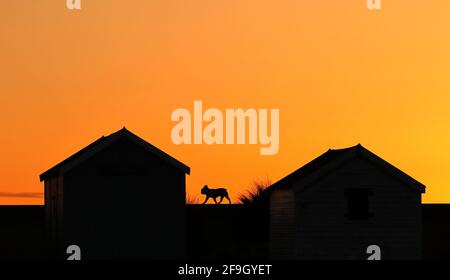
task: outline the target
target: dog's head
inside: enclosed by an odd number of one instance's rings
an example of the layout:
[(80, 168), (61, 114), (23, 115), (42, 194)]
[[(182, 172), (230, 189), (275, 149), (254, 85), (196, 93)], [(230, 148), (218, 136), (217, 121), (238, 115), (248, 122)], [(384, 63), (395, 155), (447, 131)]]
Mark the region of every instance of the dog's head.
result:
[(209, 189), (207, 185), (205, 185), (201, 190), (201, 194), (206, 194), (207, 193)]

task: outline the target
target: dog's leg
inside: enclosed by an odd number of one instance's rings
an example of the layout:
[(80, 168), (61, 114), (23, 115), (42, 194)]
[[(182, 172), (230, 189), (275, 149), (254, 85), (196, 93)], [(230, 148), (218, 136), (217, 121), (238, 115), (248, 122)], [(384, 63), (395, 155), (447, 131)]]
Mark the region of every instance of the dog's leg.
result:
[(221, 195), (220, 200), (218, 204), (221, 204), (223, 200), (223, 195), (222, 197)]
[(208, 201), (209, 197), (210, 196), (206, 196), (205, 201), (202, 203), (204, 204)]
[(216, 197), (213, 197), (213, 199), (215, 203), (216, 205), (217, 203)]
[(225, 196), (226, 198), (229, 202), (230, 205), (231, 203), (231, 201), (228, 195)]

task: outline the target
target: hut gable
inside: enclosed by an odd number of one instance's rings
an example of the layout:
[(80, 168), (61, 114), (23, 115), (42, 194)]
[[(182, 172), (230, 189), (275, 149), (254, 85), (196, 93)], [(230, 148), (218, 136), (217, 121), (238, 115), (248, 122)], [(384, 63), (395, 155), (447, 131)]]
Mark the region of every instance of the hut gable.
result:
[(330, 149), (326, 152), (272, 185), (268, 189), (269, 191), (293, 188), (295, 186), (299, 188), (305, 188), (312, 185), (315, 181), (323, 178), (329, 174), (334, 170), (341, 167), (342, 165), (355, 158), (360, 158), (378, 168), (383, 172), (402, 182), (404, 186), (409, 187), (421, 193), (425, 193), (425, 186), (416, 180), (397, 168), (362, 146), (359, 144), (349, 148), (334, 150)]
[(131, 132), (124, 127), (120, 130), (107, 136), (103, 136), (58, 164), (40, 175), (40, 180), (41, 182), (64, 174), (101, 151), (105, 149), (120, 139), (126, 138), (139, 145), (151, 153), (159, 157), (163, 160), (186, 173), (186, 174), (190, 174), (190, 168), (169, 155)]

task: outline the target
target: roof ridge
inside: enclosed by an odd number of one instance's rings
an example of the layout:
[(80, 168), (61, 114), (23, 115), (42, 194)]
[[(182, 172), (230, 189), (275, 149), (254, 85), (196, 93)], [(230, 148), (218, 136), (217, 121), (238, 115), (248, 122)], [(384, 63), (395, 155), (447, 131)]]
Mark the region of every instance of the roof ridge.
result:
[(359, 142), (358, 144), (348, 147), (345, 148), (333, 149), (330, 148), (328, 151), (345, 151), (349, 150), (358, 149), (364, 148)]

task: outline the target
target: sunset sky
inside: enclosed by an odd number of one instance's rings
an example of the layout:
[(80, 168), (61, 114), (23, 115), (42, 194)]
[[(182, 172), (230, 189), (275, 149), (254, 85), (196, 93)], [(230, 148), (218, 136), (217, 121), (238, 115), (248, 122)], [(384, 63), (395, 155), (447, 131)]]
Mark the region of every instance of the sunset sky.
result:
[[(203, 185), (229, 188), (233, 200), (248, 188), (252, 181), (269, 179), (274, 182), (331, 148), (343, 148), (359, 143), (426, 185), (425, 202), (450, 202), (450, 0), (411, 1), (405, 0), (382, 0), (382, 11), (371, 11), (366, 8), (366, 0), (283, 0), (275, 1), (253, 0), (133, 0), (82, 0), (82, 9), (76, 12), (66, 9), (65, 0), (0, 0), (0, 204), (42, 204), (43, 184), (37, 179), (40, 174), (101, 136), (109, 134), (125, 126), (133, 132), (191, 167), (191, 174), (187, 179), (187, 191), (195, 198)], [(280, 108), (280, 149), (275, 156), (260, 156), (258, 145), (174, 145), (169, 135), (174, 124), (170, 119), (172, 111), (178, 108), (193, 110), (193, 100), (202, 100), (204, 108)]]

